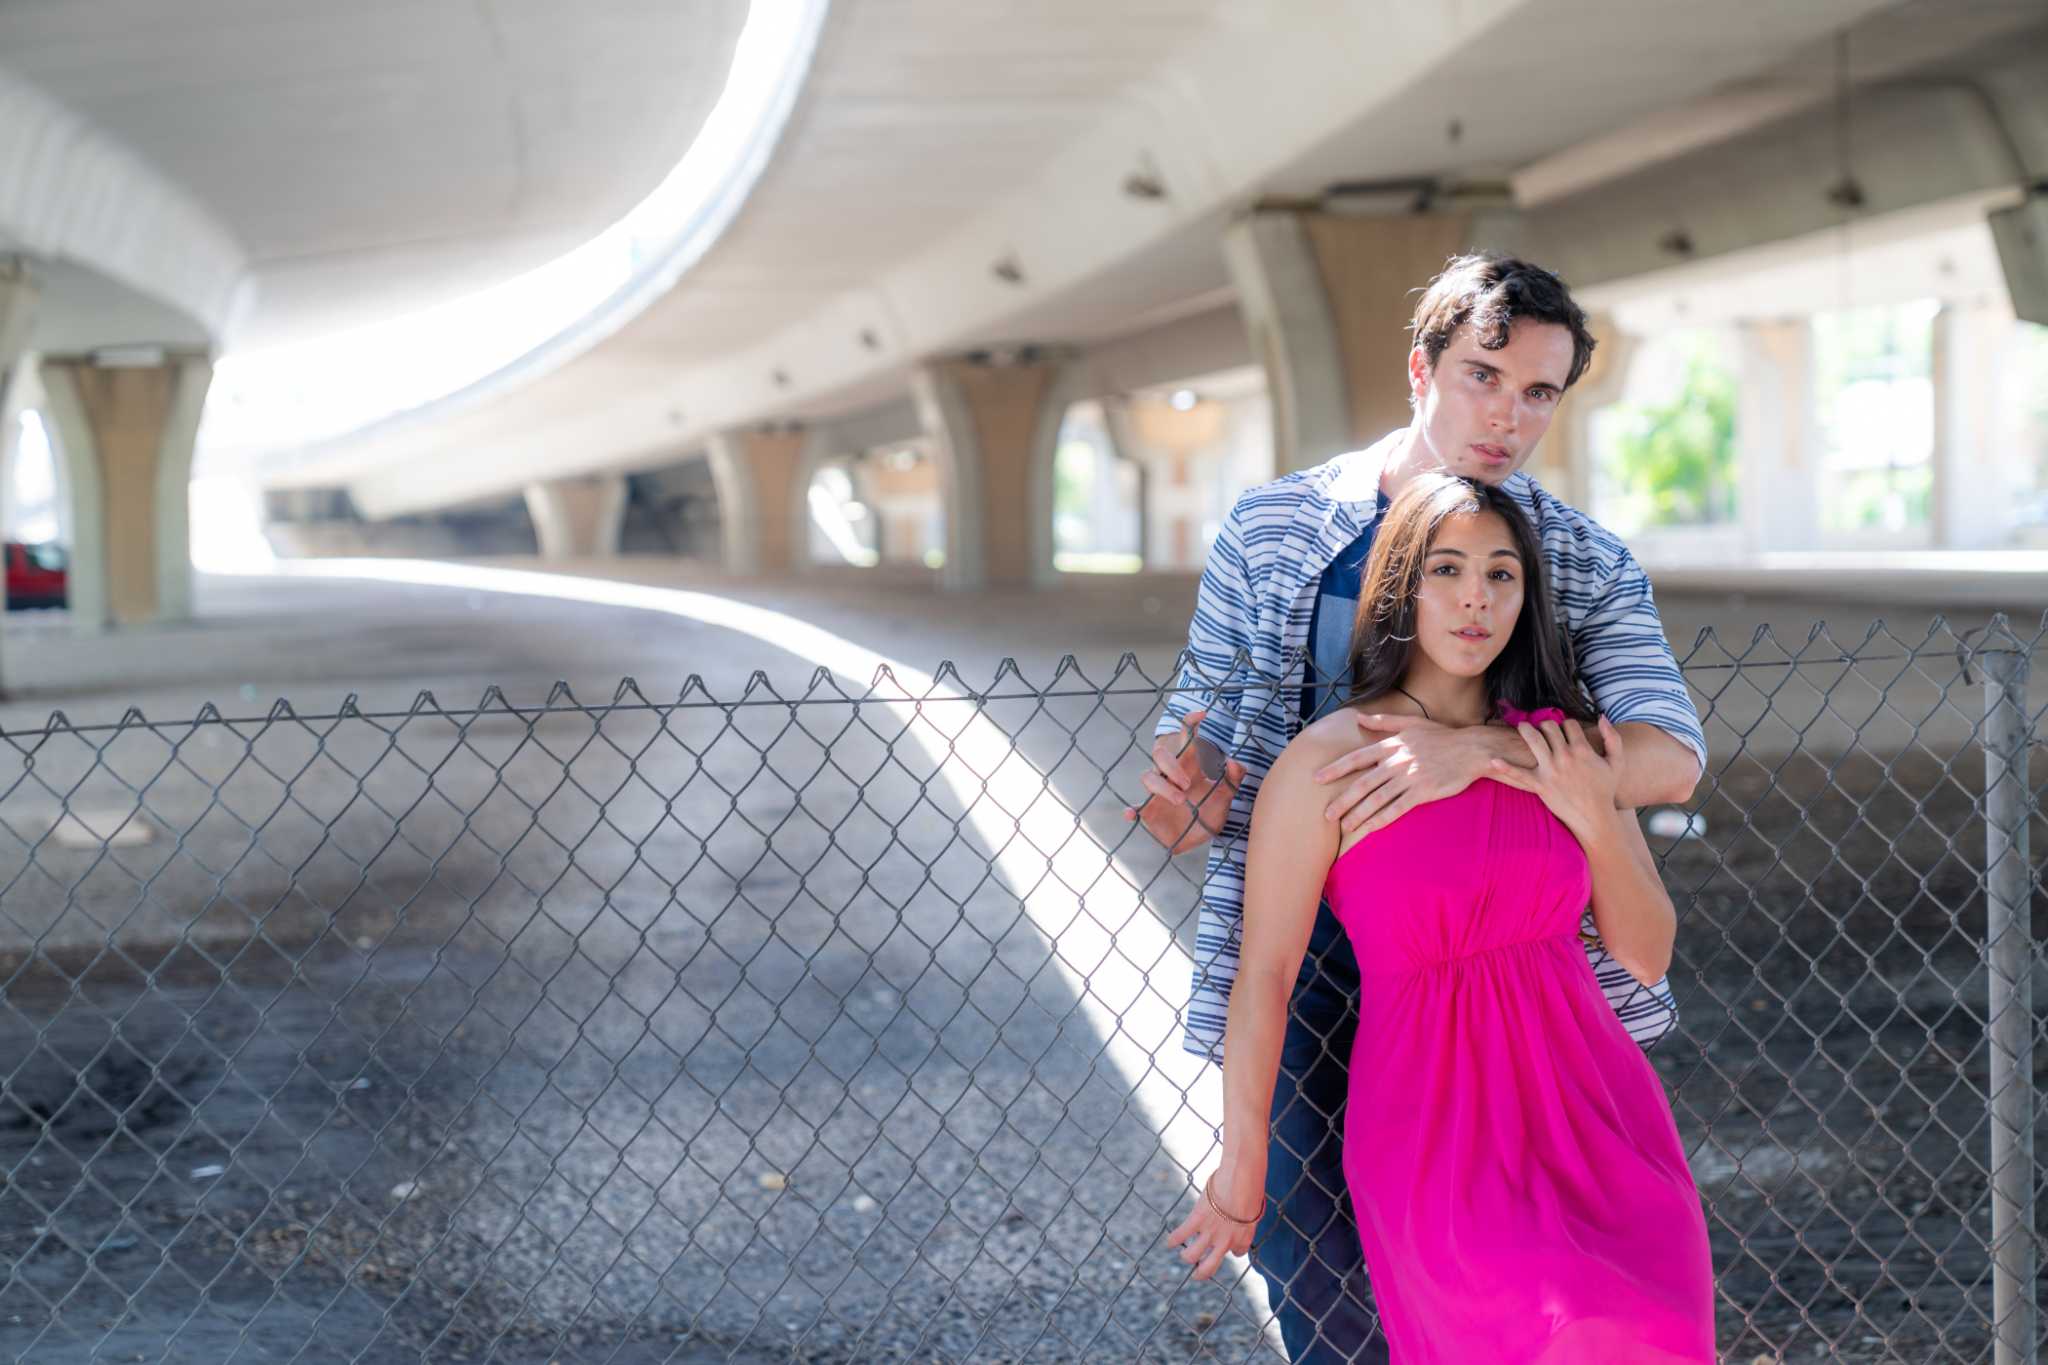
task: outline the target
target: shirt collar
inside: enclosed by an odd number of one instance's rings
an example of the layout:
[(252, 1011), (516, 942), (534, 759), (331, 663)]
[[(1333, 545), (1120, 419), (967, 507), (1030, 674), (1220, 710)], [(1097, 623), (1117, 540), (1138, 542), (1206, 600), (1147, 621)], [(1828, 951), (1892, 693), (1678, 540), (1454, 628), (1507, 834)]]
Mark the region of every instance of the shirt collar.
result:
[(1361, 525), (1368, 523), (1376, 516), (1381, 477), (1407, 429), (1401, 428), (1384, 436), (1370, 446), (1335, 457), (1330, 463), (1331, 473), (1323, 489), (1324, 495), (1335, 503), (1348, 504)]

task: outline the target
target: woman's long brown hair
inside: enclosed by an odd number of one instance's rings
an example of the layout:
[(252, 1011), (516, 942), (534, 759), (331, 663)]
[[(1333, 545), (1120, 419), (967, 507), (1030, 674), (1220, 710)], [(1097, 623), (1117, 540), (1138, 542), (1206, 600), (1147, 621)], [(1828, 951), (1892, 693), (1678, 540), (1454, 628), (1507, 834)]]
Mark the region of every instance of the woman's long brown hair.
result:
[(1519, 505), (1499, 487), (1442, 473), (1429, 473), (1414, 478), (1383, 514), (1366, 567), (1353, 634), (1352, 673), (1356, 681), (1348, 701), (1384, 696), (1405, 680), (1417, 652), (1417, 601), (1425, 560), (1444, 523), (1451, 517), (1492, 512), (1503, 518), (1520, 559), (1524, 586), (1523, 604), (1508, 643), (1485, 672), (1488, 714), (1497, 715), (1504, 704), (1524, 711), (1556, 706), (1572, 718), (1589, 723), (1597, 714), (1579, 682), (1568, 641), (1558, 627), (1537, 536)]

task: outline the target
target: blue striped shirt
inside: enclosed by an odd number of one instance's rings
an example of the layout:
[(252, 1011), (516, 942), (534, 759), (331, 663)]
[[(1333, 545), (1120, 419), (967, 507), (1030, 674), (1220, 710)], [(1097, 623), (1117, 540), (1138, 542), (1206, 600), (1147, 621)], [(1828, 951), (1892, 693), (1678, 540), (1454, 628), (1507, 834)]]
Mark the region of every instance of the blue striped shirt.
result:
[[(1237, 500), (1207, 558), (1179, 677), (1156, 727), (1156, 734), (1176, 733), (1188, 711), (1207, 708), (1200, 731), (1246, 769), (1219, 836), (1212, 841), (1199, 908), (1191, 993), (1184, 1017), (1184, 1047), (1220, 1063), (1229, 993), (1237, 972), (1243, 913), (1245, 840), (1257, 792), (1270, 766), (1301, 726), (1301, 703), (1310, 653), (1310, 628), (1324, 571), (1378, 518), (1380, 470), (1405, 433), (1396, 431), (1373, 446), (1250, 489)], [(1647, 577), (1618, 538), (1519, 473), (1502, 485), (1530, 517), (1543, 552), (1550, 591), (1572, 643), (1581, 677), (1600, 710), (1616, 723), (1649, 722), (1688, 744), (1706, 767), (1704, 734), (1657, 613)]]
[(1363, 531), (1322, 571), (1309, 628), (1309, 657), (1314, 670), (1303, 690), (1301, 711), (1304, 727), (1337, 707), (1349, 694), (1355, 681), (1351, 653), (1364, 572), (1380, 517), (1386, 509), (1387, 497), (1381, 492), (1374, 515)]

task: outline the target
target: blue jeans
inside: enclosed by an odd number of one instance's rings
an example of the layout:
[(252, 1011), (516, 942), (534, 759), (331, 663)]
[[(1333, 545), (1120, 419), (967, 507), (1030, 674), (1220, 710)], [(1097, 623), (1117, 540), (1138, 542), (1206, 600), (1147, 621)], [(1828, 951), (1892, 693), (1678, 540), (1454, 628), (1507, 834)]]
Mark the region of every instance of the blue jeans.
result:
[(1343, 1122), (1359, 980), (1355, 955), (1341, 926), (1325, 903), (1320, 907), (1293, 997), (1274, 1096), (1266, 1191), (1269, 1204), (1258, 1228), (1252, 1261), (1264, 1279), (1293, 1365), (1326, 1365), (1386, 1360), (1385, 1339), (1377, 1334), (1357, 1228), (1341, 1164)]

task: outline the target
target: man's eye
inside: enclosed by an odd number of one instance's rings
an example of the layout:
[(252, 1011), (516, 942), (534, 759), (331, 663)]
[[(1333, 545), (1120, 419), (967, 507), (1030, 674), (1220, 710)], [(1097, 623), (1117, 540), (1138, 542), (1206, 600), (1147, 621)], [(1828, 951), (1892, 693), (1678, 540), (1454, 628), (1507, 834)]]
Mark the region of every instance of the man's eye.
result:
[(1554, 400), (1554, 393), (1546, 389), (1531, 390), (1530, 395), (1532, 401), (1547, 402)]

